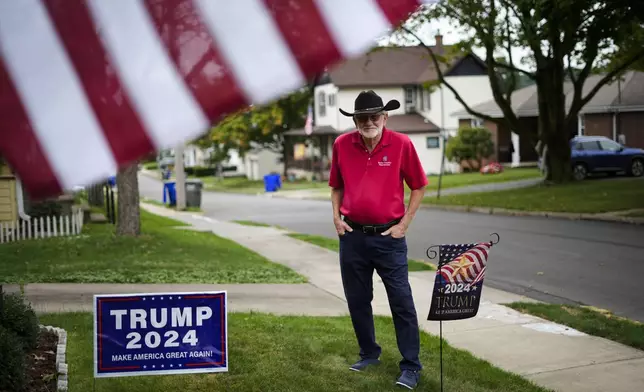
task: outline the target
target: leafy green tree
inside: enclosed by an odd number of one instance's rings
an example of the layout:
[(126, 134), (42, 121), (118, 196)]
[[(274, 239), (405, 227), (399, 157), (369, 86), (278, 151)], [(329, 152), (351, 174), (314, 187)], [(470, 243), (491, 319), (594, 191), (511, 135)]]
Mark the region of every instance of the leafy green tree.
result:
[(481, 169), (483, 160), (491, 156), (494, 152), (494, 146), (491, 133), (488, 129), (481, 127), (463, 127), (458, 130), (457, 135), (449, 139), (447, 143), (445, 152), (446, 158), (460, 163), (464, 161), (468, 163), (469, 167), (475, 169)]
[[(399, 38), (412, 38), (422, 43), (417, 33), (426, 22), (445, 18), (469, 37), (458, 45), (458, 49), (469, 52), (475, 47), (483, 48), (494, 99), (502, 112), (504, 118), (495, 118), (474, 110), (466, 104), (459, 94), (445, 79), (443, 73), (445, 58), (434, 53), (430, 47), (426, 46), (442, 84), (451, 91), (470, 114), (507, 127), (535, 146), (539, 142), (548, 147), (547, 160), (547, 181), (562, 183), (572, 180), (569, 141), (570, 130), (575, 128), (579, 112), (604, 85), (613, 81), (632, 66), (644, 63), (643, 21), (642, 2), (622, 0), (443, 0), (434, 6), (423, 8), (409, 18), (395, 33)], [(521, 128), (517, 114), (512, 109), (512, 93), (518, 86), (518, 75), (523, 75), (535, 82), (538, 91), (539, 127), (537, 134)], [(512, 48), (525, 48), (529, 52), (521, 64), (513, 58)], [(587, 78), (599, 70), (605, 71), (596, 84), (586, 86)], [(573, 87), (570, 102), (566, 104), (567, 85)], [(503, 70), (510, 71), (510, 78), (503, 79)], [(500, 56), (506, 57), (507, 61), (498, 61)]]
[(217, 146), (218, 156), (226, 156), (230, 149), (237, 149), (241, 156), (254, 147), (268, 149), (277, 153), (282, 153), (286, 162), (286, 153), (284, 132), (293, 129), (302, 128), (305, 123), (308, 106), (312, 99), (312, 88), (304, 87), (280, 98), (268, 104), (260, 106), (250, 106), (243, 109), (226, 117), (213, 127), (209, 133), (200, 139), (198, 143), (203, 146)]

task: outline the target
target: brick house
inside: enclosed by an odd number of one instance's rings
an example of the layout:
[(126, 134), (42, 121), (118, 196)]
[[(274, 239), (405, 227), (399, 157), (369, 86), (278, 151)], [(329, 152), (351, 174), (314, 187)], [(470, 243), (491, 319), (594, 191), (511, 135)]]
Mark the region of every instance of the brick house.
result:
[[(590, 101), (580, 111), (577, 123), (568, 130), (571, 138), (577, 135), (604, 136), (616, 141), (624, 138), (626, 146), (644, 148), (644, 72), (628, 71), (617, 81), (604, 85)], [(518, 135), (505, 127), (488, 121), (482, 121), (463, 110), (452, 114), (457, 117), (460, 126), (484, 126), (492, 132), (496, 153), (489, 159), (503, 163), (510, 163), (514, 166), (536, 162), (537, 156), (533, 144), (526, 140), (522, 141)], [(536, 84), (514, 91), (512, 98), (512, 108), (519, 118), (521, 126), (537, 134), (538, 124), (538, 97)], [(491, 100), (471, 108), (494, 118), (502, 118), (502, 113), (495, 101)], [(583, 91), (584, 95), (597, 84), (604, 75), (592, 75), (586, 80)], [(566, 83), (564, 87), (568, 111), (574, 92), (572, 83)]]

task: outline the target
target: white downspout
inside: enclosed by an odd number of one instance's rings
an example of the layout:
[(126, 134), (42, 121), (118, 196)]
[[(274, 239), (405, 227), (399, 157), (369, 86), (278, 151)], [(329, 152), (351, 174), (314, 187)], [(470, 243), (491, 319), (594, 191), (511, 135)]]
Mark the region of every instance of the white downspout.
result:
[(516, 167), (520, 166), (521, 161), (520, 152), (520, 137), (517, 133), (513, 132), (511, 132), (511, 142), (513, 146), (514, 150), (513, 154), (512, 155), (512, 167)]
[(24, 200), (24, 196), (21, 181), (16, 176), (16, 194), (18, 210), (18, 214), (21, 219), (28, 221), (31, 219), (31, 216), (27, 215), (25, 211)]
[(612, 126), (613, 141), (616, 141), (617, 139), (617, 117), (616, 113), (613, 113)]

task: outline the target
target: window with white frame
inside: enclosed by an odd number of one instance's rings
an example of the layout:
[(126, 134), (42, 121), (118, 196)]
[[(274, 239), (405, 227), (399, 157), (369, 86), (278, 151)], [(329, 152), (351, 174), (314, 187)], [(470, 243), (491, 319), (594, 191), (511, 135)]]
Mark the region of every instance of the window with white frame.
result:
[(320, 91), (318, 94), (318, 111), (320, 116), (325, 116), (326, 112), (326, 96), (324, 92)]
[(412, 112), (416, 109), (416, 91), (415, 87), (411, 86), (407, 86), (409, 87), (405, 87), (405, 110), (407, 113)]
[(336, 94), (329, 94), (328, 99), (328, 106), (330, 107), (334, 107), (335, 105), (336, 98)]
[(472, 128), (476, 128), (483, 127), (484, 122), (483, 119), (479, 118), (472, 118), (471, 121), (471, 126)]

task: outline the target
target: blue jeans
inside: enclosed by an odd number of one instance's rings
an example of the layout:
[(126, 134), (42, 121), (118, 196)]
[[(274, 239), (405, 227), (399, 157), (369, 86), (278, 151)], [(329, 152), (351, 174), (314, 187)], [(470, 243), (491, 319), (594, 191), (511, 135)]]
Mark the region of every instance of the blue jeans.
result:
[(403, 358), (400, 363), (400, 369), (418, 370), (422, 369), (419, 357), (420, 346), (418, 321), (408, 277), (407, 246), (405, 238), (395, 238), (378, 234), (365, 234), (357, 230), (340, 235), (340, 266), (345, 295), (354, 329), (360, 349), (360, 358), (379, 358), (382, 349), (376, 342), (372, 308), (371, 304), (373, 297), (373, 272), (376, 271), (383, 281), (387, 294), (395, 328), (398, 347)]

